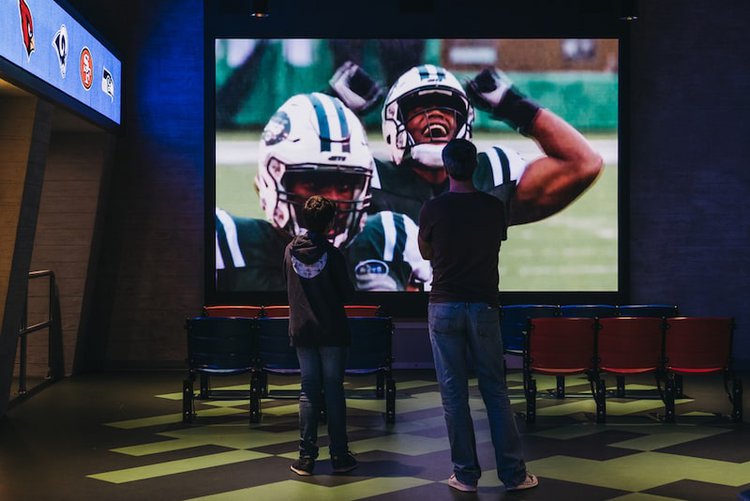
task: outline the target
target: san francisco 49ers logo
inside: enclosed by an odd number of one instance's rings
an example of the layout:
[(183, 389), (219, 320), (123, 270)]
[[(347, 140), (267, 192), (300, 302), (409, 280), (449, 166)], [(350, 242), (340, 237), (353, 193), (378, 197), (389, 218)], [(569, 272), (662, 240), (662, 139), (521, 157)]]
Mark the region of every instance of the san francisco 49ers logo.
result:
[(19, 7), (21, 30), (24, 44), (28, 59), (30, 60), (31, 54), (35, 50), (34, 29), (32, 13), (28, 5), (25, 0), (19, 0)]
[(82, 85), (87, 92), (92, 86), (94, 77), (93, 66), (93, 61), (91, 53), (88, 47), (84, 47), (81, 51), (79, 61), (79, 71)]

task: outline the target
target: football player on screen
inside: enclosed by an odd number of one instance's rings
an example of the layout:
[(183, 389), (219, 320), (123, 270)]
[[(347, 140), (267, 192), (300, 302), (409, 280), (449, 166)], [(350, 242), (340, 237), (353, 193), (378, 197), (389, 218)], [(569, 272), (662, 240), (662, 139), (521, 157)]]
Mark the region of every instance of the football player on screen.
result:
[(369, 216), (365, 213), (370, 201), (370, 185), (374, 164), (364, 129), (356, 115), (337, 98), (321, 93), (295, 95), (286, 101), (271, 118), (263, 130), (259, 146), (259, 164), (255, 184), (266, 219), (244, 218), (233, 215), (220, 208), (216, 207), (216, 278), (218, 291), (280, 291), (285, 289), (281, 267), (285, 245), (305, 227), (301, 217), (304, 202), (313, 194), (321, 195), (335, 202), (337, 210), (333, 226), (328, 237), (349, 259), (350, 271), (356, 289), (366, 291), (398, 291), (423, 289), (432, 277), (429, 263), (422, 258), (418, 250), (416, 224), (406, 216), (388, 211)]
[[(595, 181), (602, 167), (602, 158), (576, 129), (554, 113), (524, 96), (500, 70), (488, 67), (463, 85), (451, 72), (439, 66), (425, 64), (409, 69), (392, 85), (385, 98), (382, 110), (382, 132), (391, 157), (377, 160), (371, 183), (372, 199), (368, 212), (388, 210), (406, 214), (416, 222), (423, 202), (447, 190), (448, 182), (441, 158), (442, 148), (453, 138), (471, 139), (475, 107), (490, 113), (493, 118), (505, 122), (518, 132), (533, 139), (545, 154), (529, 163), (511, 149), (497, 145), (479, 150), (474, 182), (478, 189), (494, 194), (506, 204), (510, 225), (528, 223), (545, 218), (562, 210)], [(369, 107), (379, 85), (357, 65), (349, 62), (339, 68), (330, 81), (331, 90), (354, 111)]]

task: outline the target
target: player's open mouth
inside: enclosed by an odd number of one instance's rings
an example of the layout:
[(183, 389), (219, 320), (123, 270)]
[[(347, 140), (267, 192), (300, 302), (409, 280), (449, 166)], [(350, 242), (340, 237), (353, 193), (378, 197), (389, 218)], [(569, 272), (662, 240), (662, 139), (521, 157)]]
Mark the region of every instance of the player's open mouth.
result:
[(423, 136), (435, 139), (439, 139), (444, 138), (448, 136), (448, 128), (442, 124), (432, 123), (423, 129)]

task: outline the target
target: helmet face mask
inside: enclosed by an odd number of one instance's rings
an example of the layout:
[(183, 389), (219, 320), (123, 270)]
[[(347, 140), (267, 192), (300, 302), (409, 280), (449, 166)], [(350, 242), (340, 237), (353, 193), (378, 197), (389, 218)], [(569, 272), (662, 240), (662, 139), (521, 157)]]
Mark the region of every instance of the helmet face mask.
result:
[(383, 135), (391, 154), (391, 159), (399, 166), (405, 158), (413, 158), (430, 168), (442, 168), (441, 153), (445, 143), (455, 138), (470, 139), (474, 117), (474, 111), (463, 88), (455, 76), (443, 68), (431, 65), (423, 65), (412, 68), (402, 75), (390, 89), (383, 109), (382, 120)]
[(370, 200), (369, 187), (375, 162), (369, 149), (365, 132), (358, 118), (336, 98), (322, 94), (295, 95), (282, 105), (264, 129), (259, 150), (259, 167), (255, 182), (261, 201), (261, 206), (270, 222), (293, 235), (298, 235), (305, 222), (301, 221), (302, 207), (309, 196), (316, 194), (328, 198), (335, 203), (337, 210), (329, 237), (338, 247), (349, 241), (360, 229), (362, 218)]

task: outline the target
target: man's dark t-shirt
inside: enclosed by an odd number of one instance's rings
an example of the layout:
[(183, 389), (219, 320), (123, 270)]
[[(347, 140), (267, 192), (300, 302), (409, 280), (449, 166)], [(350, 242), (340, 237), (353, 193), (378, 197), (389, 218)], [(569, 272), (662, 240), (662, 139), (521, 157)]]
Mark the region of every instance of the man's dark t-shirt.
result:
[(420, 213), (419, 231), (421, 239), (431, 245), (432, 255), (433, 280), (429, 300), (434, 303), (447, 302), (485, 302), (495, 306), (498, 300), (499, 273), (498, 269), (500, 244), (507, 236), (507, 223), (505, 206), (500, 200), (484, 192), (477, 191), (468, 193), (446, 192), (424, 203)]

